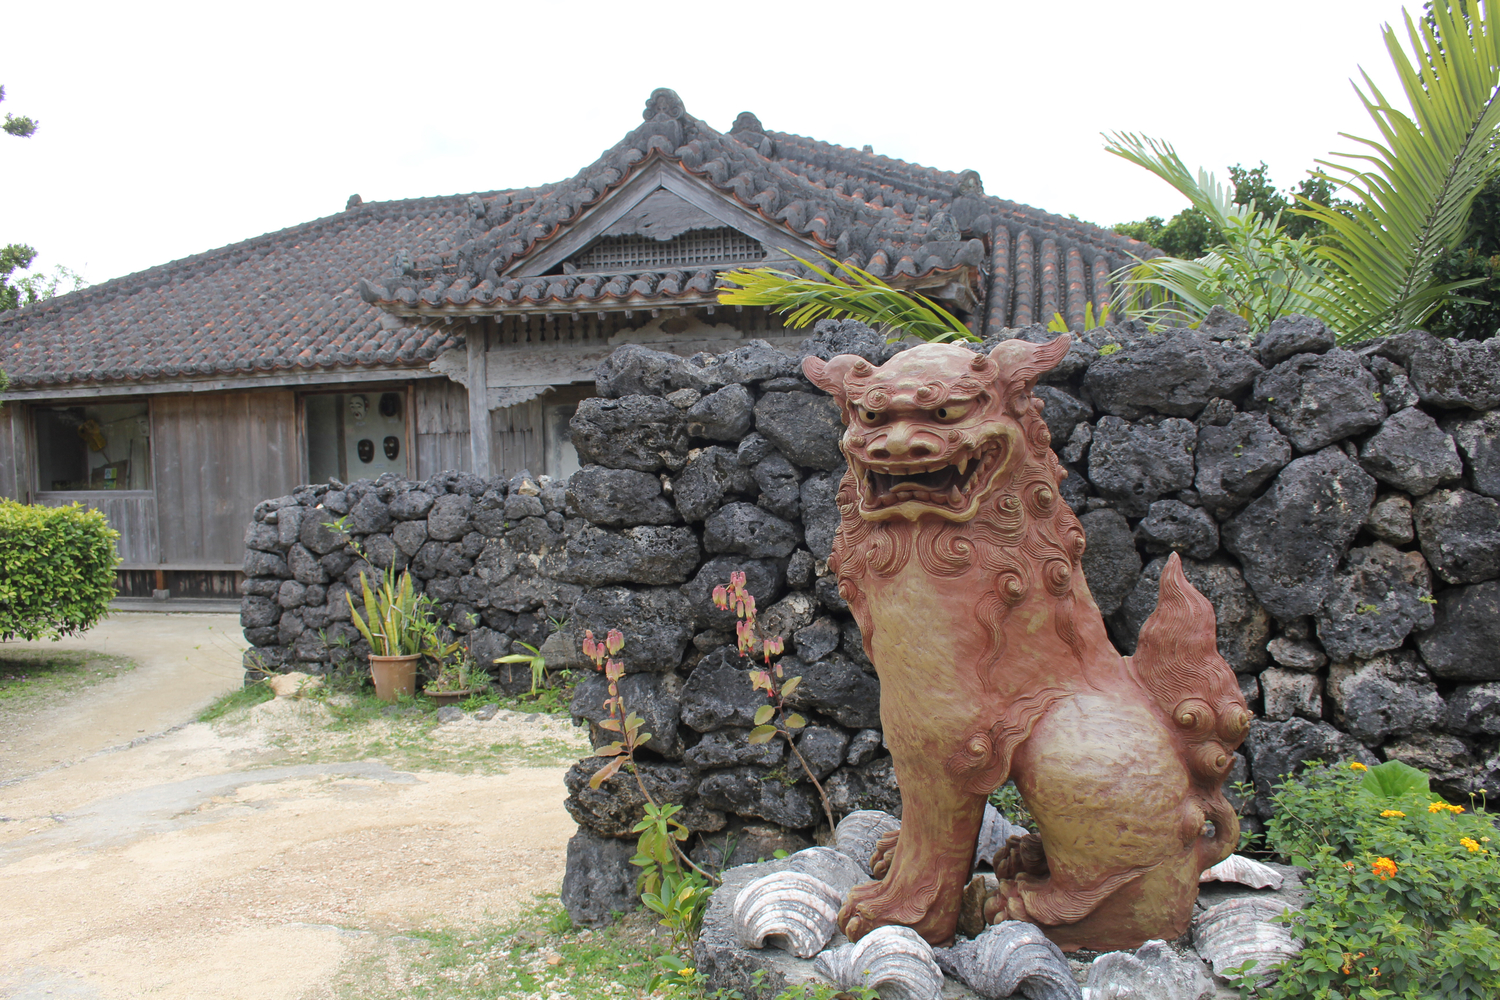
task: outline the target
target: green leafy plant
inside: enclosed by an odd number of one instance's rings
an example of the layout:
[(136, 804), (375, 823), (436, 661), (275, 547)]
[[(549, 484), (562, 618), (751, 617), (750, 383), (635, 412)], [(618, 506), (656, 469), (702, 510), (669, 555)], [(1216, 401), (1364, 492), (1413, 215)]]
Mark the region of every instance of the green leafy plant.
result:
[[(1492, 845), (1493, 825), (1480, 800), (1465, 808), (1433, 796), (1424, 773), (1395, 760), (1369, 768), (1357, 763), (1338, 767), (1316, 766), (1274, 788), (1271, 797), (1277, 810), (1267, 829), (1267, 845), (1290, 861), (1311, 869), (1310, 898), (1304, 909), (1284, 917), (1293, 935), (1305, 942), (1302, 952), (1278, 967), (1274, 981), (1254, 988), (1254, 995), (1270, 1000), (1316, 997), (1489, 998), (1500, 994), (1500, 864)], [(1242, 980), (1242, 994), (1252, 989)]]
[(913, 291), (895, 289), (877, 277), (849, 263), (824, 255), (832, 270), (826, 270), (793, 254), (793, 259), (817, 277), (805, 277), (768, 267), (730, 271), (721, 276), (738, 287), (720, 291), (719, 300), (725, 304), (763, 307), (787, 315), (785, 326), (794, 329), (803, 328), (823, 318), (853, 317), (883, 330), (891, 340), (907, 334), (929, 342), (976, 341), (980, 340), (958, 318), (932, 300)]
[(117, 531), (110, 528), (103, 514), (76, 504), (60, 507), (21, 504), (0, 499), (0, 639), (58, 639), (87, 630), (105, 616), (116, 593), (115, 579)]
[(1299, 213), (1327, 226), (1331, 238), (1316, 250), (1327, 277), (1312, 296), (1314, 310), (1348, 342), (1406, 330), (1421, 323), (1458, 292), (1486, 281), (1484, 274), (1455, 281), (1435, 280), (1435, 266), (1466, 237), (1473, 200), (1500, 168), (1500, 146), (1494, 138), (1500, 123), (1500, 38), (1488, 17), (1488, 0), (1468, 0), (1461, 11), (1440, 0), (1421, 21), (1404, 13), (1408, 55), (1395, 29), (1386, 26), (1382, 35), (1412, 115), (1397, 110), (1366, 74), (1356, 92), (1379, 133), (1378, 140), (1343, 134), (1362, 148), (1361, 153), (1333, 154), (1345, 162), (1321, 160), (1354, 199), (1343, 211), (1299, 197)]
[(748, 741), (753, 744), (762, 744), (777, 736), (782, 737), (818, 793), (830, 832), (836, 825), (831, 806), (824, 789), (798, 748), (794, 734), (807, 726), (804, 716), (788, 710), (787, 700), (801, 683), (801, 676), (785, 678), (781, 663), (775, 659), (784, 651), (784, 639), (780, 636), (761, 638), (758, 633), (755, 597), (746, 588), (746, 574), (742, 571), (732, 572), (729, 584), (716, 586), (712, 594), (715, 605), (723, 610), (733, 609), (737, 618), (738, 651), (741, 657), (753, 663), (757, 655), (763, 659), (766, 668), (754, 668), (749, 673), (754, 689), (763, 691), (771, 701), (757, 709)]
[(531, 693), (535, 695), (539, 687), (543, 683), (546, 672), (546, 662), (538, 648), (527, 643), (518, 641), (515, 643), (528, 650), (530, 654), (511, 654), (498, 658), (494, 662), (498, 664), (507, 663), (528, 663), (531, 673)]
[[(1083, 329), (1086, 333), (1109, 323), (1110, 308), (1108, 304), (1102, 307), (1096, 318), (1092, 302), (1085, 302), (1084, 325)], [(1047, 324), (1047, 331), (1055, 333), (1067, 333), (1070, 329), (1066, 320), (1060, 312), (1054, 312), (1052, 320)]]
[(427, 693), (447, 693), (471, 691), (488, 687), (488, 678), (485, 673), (476, 669), (469, 645), (462, 639), (445, 640), (435, 628), (425, 638), (424, 654), (437, 665), (437, 673), (423, 686)]
[(410, 573), (403, 571), (398, 578), (394, 566), (388, 569), (377, 587), (372, 588), (365, 574), (360, 572), (360, 582), (363, 595), (364, 616), (357, 609), (352, 595), (345, 594), (351, 613), (352, 623), (369, 644), (373, 655), (384, 656), (416, 655), (422, 652), (434, 628), (428, 614), (429, 601), (424, 595), (416, 596)]
[(1106, 134), (1106, 150), (1155, 174), (1183, 194), (1220, 234), (1222, 242), (1194, 260), (1165, 256), (1138, 261), (1119, 270), (1114, 277), (1119, 289), (1112, 307), (1152, 323), (1185, 322), (1196, 325), (1217, 305), (1245, 318), (1254, 329), (1264, 329), (1276, 316), (1302, 309), (1322, 273), (1311, 236), (1292, 237), (1282, 229), (1280, 212), (1266, 215), (1254, 203), (1236, 204), (1229, 190), (1206, 171), (1190, 172), (1170, 143), (1133, 133)]

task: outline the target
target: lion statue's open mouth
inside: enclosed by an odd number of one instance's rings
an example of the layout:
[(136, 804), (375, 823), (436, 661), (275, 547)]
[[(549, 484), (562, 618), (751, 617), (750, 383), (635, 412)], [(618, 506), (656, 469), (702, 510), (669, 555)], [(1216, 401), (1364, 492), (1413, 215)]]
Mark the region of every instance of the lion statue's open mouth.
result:
[(1006, 450), (1002, 440), (977, 453), (972, 449), (964, 449), (946, 461), (919, 464), (909, 463), (880, 465), (873, 462), (866, 466), (861, 501), (867, 517), (899, 505), (912, 504), (935, 509), (938, 514), (966, 519), (973, 516), (980, 494), (991, 482), (1004, 463)]

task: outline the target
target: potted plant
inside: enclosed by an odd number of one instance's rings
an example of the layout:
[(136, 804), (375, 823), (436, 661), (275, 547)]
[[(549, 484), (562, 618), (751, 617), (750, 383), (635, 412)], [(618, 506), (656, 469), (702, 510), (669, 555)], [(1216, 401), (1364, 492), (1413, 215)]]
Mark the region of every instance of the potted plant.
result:
[(439, 706), (457, 703), (481, 690), (485, 685), (479, 681), (468, 646), (461, 639), (445, 643), (434, 630), (428, 637), (426, 653), (439, 667), (435, 677), (424, 685), (424, 692)]
[(428, 619), (426, 598), (416, 595), (409, 572), (402, 572), (398, 580), (393, 566), (385, 574), (378, 587), (373, 589), (362, 571), (360, 579), (363, 594), (364, 616), (357, 610), (352, 595), (347, 595), (353, 623), (370, 646), (370, 668), (377, 695), (382, 701), (393, 702), (402, 694), (414, 695), (417, 662), (421, 659), (423, 645), (433, 628)]

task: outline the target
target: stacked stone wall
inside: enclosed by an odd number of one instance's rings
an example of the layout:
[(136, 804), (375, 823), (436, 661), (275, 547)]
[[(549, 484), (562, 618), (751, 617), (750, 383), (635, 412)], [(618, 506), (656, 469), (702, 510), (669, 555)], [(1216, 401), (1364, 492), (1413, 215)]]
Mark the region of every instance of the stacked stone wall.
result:
[[(1257, 715), (1232, 777), (1255, 785), (1241, 812), (1253, 830), (1270, 814), (1269, 785), (1307, 759), (1402, 759), (1432, 773), (1437, 789), (1458, 800), (1500, 785), (1500, 342), (1452, 343), (1415, 332), (1344, 350), (1318, 322), (1293, 316), (1252, 337), (1239, 319), (1219, 314), (1197, 329), (1154, 333), (1128, 323), (1085, 333), (1038, 389), (1055, 449), (1070, 474), (1062, 489), (1089, 537), (1084, 571), (1115, 642), (1126, 653), (1154, 605), (1161, 566), (1172, 551), (1219, 614), (1219, 644)], [(317, 550), (325, 511), (368, 509), (366, 540), (390, 532), (392, 559), (407, 558), (452, 619), (479, 615), (474, 633), (497, 649), (546, 635), (548, 615), (567, 627), (547, 641), (554, 661), (581, 668), (576, 644), (584, 629), (625, 633), (623, 697), (653, 735), (640, 776), (655, 797), (681, 803), (699, 858), (739, 862), (808, 843), (822, 819), (817, 797), (780, 740), (752, 747), (745, 738), (760, 703), (735, 648), (733, 616), (712, 607), (711, 588), (743, 570), (770, 632), (787, 637), (786, 671), (805, 678), (793, 702), (811, 722), (798, 743), (839, 811), (900, 804), (878, 725), (879, 684), (827, 567), (837, 516), (832, 497), (843, 468), (837, 407), (802, 377), (797, 359), (756, 341), (729, 354), (684, 359), (634, 346), (620, 349), (598, 371), (598, 398), (581, 403), (572, 434), (585, 467), (565, 486), (535, 483), (522, 511), (523, 482), (489, 483), (450, 474), (434, 485), (390, 482), (308, 490), (263, 505), (247, 537), (246, 633), (271, 663), (319, 662), (317, 642), (302, 638), (337, 602), (312, 563), (346, 586), (355, 565), (348, 549)], [(576, 919), (595, 923), (634, 900), (631, 829), (644, 800), (623, 774), (593, 792), (587, 780), (604, 761), (593, 757), (569, 771), (567, 806), (581, 826), (570, 846), (564, 900)], [(857, 323), (823, 322), (801, 351), (827, 357), (847, 351), (881, 364), (898, 350)], [(469, 504), (463, 533), (445, 526), (413, 549), (396, 537), (399, 507), (412, 521)], [(578, 686), (571, 711), (603, 743), (604, 680), (591, 676)], [(434, 498), (420, 516), (395, 500), (415, 493)], [(1050, 341), (1040, 326), (1005, 334)]]

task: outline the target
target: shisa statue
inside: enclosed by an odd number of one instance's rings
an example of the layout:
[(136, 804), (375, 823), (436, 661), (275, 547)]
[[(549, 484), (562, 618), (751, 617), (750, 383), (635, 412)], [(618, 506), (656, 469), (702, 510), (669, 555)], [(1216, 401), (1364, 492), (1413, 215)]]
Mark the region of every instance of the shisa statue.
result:
[[(849, 465), (836, 497), (841, 517), (831, 563), (881, 681), (881, 717), (902, 795), (902, 826), (878, 844), (871, 864), (878, 881), (853, 888), (839, 913), (840, 928), (854, 941), (879, 925), (906, 925), (937, 946), (953, 940), (966, 891), (985, 921), (1020, 920), (1036, 923), (1064, 950), (1134, 948), (1150, 938), (1174, 939), (1189, 929), (1200, 873), (1229, 855), (1238, 843), (1239, 821), (1220, 789), (1251, 719), (1234, 674), (1216, 650), (1214, 608), (1187, 581), (1174, 554), (1161, 575), (1159, 606), (1142, 628), (1136, 655), (1125, 658), (1112, 646), (1081, 569), (1085, 533), (1059, 492), (1063, 477), (1033, 387), (1066, 353), (1070, 339), (1064, 335), (1045, 345), (1006, 340), (987, 355), (944, 343), (914, 347), (879, 367), (853, 355), (804, 360), (806, 374), (840, 403), (846, 428), (841, 444)], [(987, 795), (1013, 779), (1037, 824), (1033, 834), (1012, 840), (994, 857), (998, 893), (969, 876)]]

